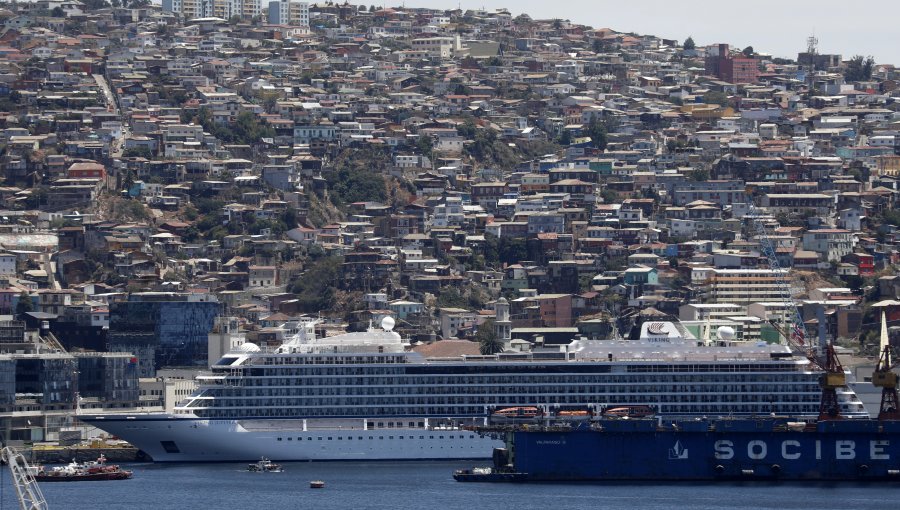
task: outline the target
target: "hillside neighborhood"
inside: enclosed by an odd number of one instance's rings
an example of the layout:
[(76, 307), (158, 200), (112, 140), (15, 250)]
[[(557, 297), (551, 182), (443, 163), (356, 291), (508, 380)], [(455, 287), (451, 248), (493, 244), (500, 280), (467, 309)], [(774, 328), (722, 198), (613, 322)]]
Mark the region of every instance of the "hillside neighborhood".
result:
[(244, 342), (275, 348), (313, 318), (321, 336), (376, 328), (387, 316), (423, 356), (444, 358), (546, 349), (578, 339), (634, 338), (644, 321), (675, 320), (701, 342), (719, 328), (732, 328), (736, 341), (776, 343), (790, 337), (791, 304), (796, 301), (811, 337), (823, 333), (860, 358), (876, 356), (881, 318), (900, 327), (900, 69), (865, 56), (820, 54), (814, 38), (794, 56), (772, 56), (714, 41), (695, 41), (686, 33), (643, 35), (496, 10), (432, 9), (327, 3), (165, 0), (160, 8), (142, 0), (39, 0), (0, 7), (0, 416), (7, 439), (38, 440), (58, 432), (79, 408), (170, 408), (193, 391), (193, 375)]

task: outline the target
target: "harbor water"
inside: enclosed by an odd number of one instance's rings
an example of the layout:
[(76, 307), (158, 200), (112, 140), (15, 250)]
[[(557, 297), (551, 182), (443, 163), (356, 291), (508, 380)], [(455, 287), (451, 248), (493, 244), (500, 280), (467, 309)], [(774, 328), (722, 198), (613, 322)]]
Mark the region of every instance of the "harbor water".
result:
[[(771, 483), (669, 484), (465, 484), (452, 481), (454, 469), (479, 465), (472, 462), (439, 462), (377, 463), (286, 463), (283, 473), (254, 473), (246, 471), (247, 464), (134, 464), (126, 467), (135, 471), (133, 480), (45, 484), (41, 487), (51, 510), (158, 510), (162, 509), (259, 510), (296, 509), (336, 510), (357, 509), (418, 510), (425, 508), (438, 509), (607, 509), (635, 508), (648, 509), (816, 509), (885, 509), (900, 497), (900, 482), (891, 484), (775, 484)], [(0, 510), (14, 510), (18, 508), (8, 469), (4, 465)], [(309, 489), (310, 480), (326, 481), (325, 489)]]

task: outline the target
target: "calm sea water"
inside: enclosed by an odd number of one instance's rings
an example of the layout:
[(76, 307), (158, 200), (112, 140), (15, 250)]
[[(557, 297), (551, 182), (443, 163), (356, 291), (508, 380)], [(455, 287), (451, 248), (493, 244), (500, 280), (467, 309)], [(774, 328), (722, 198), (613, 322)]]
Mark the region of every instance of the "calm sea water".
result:
[[(582, 509), (783, 509), (848, 510), (893, 508), (900, 497), (900, 482), (891, 485), (761, 484), (544, 484), (522, 485), (457, 483), (451, 477), (454, 469), (473, 466), (471, 462), (415, 463), (288, 463), (284, 473), (249, 473), (245, 464), (224, 464), (134, 465), (135, 478), (125, 481), (61, 483), (44, 483), (41, 487), (51, 510), (144, 510), (172, 509), (259, 510), (292, 509), (312, 510), (385, 509), (395, 510)], [(3, 466), (1, 509), (18, 509), (7, 467)], [(325, 489), (309, 489), (308, 482), (315, 479), (327, 481)]]

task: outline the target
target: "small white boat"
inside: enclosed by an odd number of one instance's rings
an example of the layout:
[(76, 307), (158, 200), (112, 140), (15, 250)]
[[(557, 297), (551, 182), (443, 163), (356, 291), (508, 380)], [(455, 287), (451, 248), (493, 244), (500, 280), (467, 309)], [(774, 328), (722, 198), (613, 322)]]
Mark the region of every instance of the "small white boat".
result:
[(283, 470), (282, 466), (273, 462), (263, 456), (260, 460), (255, 463), (248, 464), (248, 471), (253, 472), (282, 472)]

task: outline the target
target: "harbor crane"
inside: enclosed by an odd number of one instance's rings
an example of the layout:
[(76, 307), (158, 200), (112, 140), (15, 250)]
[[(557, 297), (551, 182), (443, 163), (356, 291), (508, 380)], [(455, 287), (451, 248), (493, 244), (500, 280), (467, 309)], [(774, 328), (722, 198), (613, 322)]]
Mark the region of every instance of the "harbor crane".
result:
[(893, 370), (900, 365), (900, 361), (892, 353), (887, 330), (886, 314), (882, 312), (880, 339), (880, 357), (872, 378), (873, 386), (882, 388), (882, 393), (878, 420), (900, 420), (900, 398), (898, 398), (898, 384), (900, 377)]
[(34, 474), (33, 469), (29, 465), (23, 455), (12, 448), (6, 445), (0, 452), (0, 456), (9, 468), (12, 475), (13, 483), (21, 510), (47, 510), (48, 506), (40, 489), (34, 478)]
[(820, 402), (819, 420), (832, 420), (841, 419), (840, 406), (837, 396), (837, 390), (846, 386), (846, 375), (831, 343), (822, 341), (825, 345), (814, 346), (812, 342), (807, 343), (807, 331), (799, 308), (793, 297), (790, 282), (787, 277), (787, 271), (783, 271), (777, 257), (775, 245), (769, 235), (760, 213), (753, 200), (752, 190), (748, 189), (746, 193), (748, 209), (747, 215), (760, 243), (761, 249), (776, 279), (776, 283), (785, 312), (792, 324), (789, 332), (785, 332), (776, 326), (794, 350), (802, 352), (811, 363), (823, 372), (818, 383), (822, 390)]

